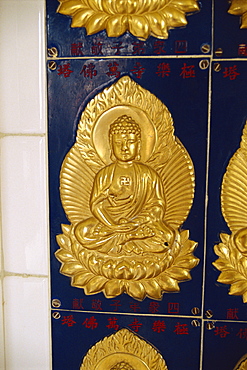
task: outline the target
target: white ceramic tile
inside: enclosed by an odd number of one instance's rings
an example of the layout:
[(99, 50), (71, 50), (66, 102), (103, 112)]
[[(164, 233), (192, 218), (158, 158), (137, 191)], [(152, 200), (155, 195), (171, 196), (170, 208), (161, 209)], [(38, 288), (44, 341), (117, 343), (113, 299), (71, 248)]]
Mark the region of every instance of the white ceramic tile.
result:
[(4, 339), (3, 322), (3, 305), (2, 288), (2, 282), (0, 279), (0, 370), (4, 370), (5, 368), (5, 364), (4, 360), (5, 356), (4, 343)]
[(32, 136), (8, 136), (1, 139), (2, 143), (1, 148), (1, 171), (2, 223), (2, 235), (5, 270), (9, 272), (33, 274), (42, 274), (47, 275), (48, 266), (47, 255), (47, 231), (46, 198), (45, 143), (45, 138)]
[(0, 122), (0, 131), (7, 133), (40, 133), (45, 131), (45, 121), (44, 70), (45, 66), (44, 57), (45, 46), (44, 45), (44, 0), (0, 0), (0, 33), (1, 37), (0, 60), (0, 109), (1, 113)]
[(5, 304), (4, 308), (5, 316), (5, 328), (6, 366), (6, 370), (49, 370), (49, 329), (48, 292), (48, 283), (46, 278), (34, 278), (32, 277), (26, 278), (14, 276), (10, 276), (4, 278), (4, 292)]

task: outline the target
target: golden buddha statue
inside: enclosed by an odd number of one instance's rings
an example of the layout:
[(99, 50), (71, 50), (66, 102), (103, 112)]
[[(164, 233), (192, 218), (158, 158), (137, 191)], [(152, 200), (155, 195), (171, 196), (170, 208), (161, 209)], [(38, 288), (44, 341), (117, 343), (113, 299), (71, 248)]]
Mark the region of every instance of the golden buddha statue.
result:
[(165, 223), (164, 217), (165, 211), (165, 200), (162, 182), (157, 172), (147, 165), (140, 162), (141, 132), (139, 125), (130, 116), (122, 115), (115, 120), (110, 126), (109, 133), (109, 138), (113, 162), (99, 171), (95, 178), (91, 194), (90, 207), (93, 216), (79, 223), (75, 229), (75, 234), (80, 244), (90, 249), (96, 249), (104, 253), (118, 253), (122, 251), (140, 253), (144, 251), (163, 252), (169, 248), (174, 239), (175, 231)]
[(72, 285), (84, 289), (86, 295), (102, 292), (109, 298), (115, 297), (125, 292), (134, 298), (141, 300), (147, 296), (153, 299), (161, 299), (163, 292), (179, 291), (178, 282), (190, 279), (189, 271), (198, 264), (198, 259), (192, 254), (197, 244), (189, 239), (189, 231), (179, 229), (187, 217), (193, 201), (195, 182), (193, 164), (186, 150), (174, 133), (173, 120), (167, 107), (157, 98), (125, 75), (115, 83), (97, 94), (87, 105), (82, 113), (77, 130), (76, 141), (65, 157), (60, 171), (60, 189), (61, 201), (70, 225), (62, 225), (62, 234), (56, 236), (60, 249), (56, 251), (56, 257), (62, 264), (60, 272), (65, 275), (70, 276)]

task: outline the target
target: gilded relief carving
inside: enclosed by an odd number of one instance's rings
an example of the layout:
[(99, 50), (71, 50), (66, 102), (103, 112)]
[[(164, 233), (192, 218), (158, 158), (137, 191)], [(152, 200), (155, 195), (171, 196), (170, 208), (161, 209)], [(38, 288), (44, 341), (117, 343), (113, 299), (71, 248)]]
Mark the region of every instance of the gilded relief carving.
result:
[(105, 29), (109, 37), (117, 37), (128, 31), (132, 34), (140, 39), (145, 40), (151, 35), (155, 37), (164, 39), (168, 38), (168, 30), (172, 28), (187, 26), (186, 13), (194, 12), (199, 10), (198, 0), (141, 0), (137, 1), (133, 0), (129, 0), (125, 1), (121, 0), (59, 0), (60, 4), (56, 12), (73, 17), (71, 27), (85, 27), (88, 35), (94, 34)]
[(190, 279), (190, 270), (197, 265), (199, 260), (192, 254), (197, 244), (190, 240), (188, 231), (178, 229), (187, 217), (191, 207), (194, 195), (194, 171), (192, 162), (185, 148), (175, 136), (172, 118), (166, 106), (152, 94), (126, 76), (110, 87), (105, 89), (89, 102), (82, 114), (78, 128), (76, 142), (67, 155), (62, 166), (60, 178), (60, 190), (63, 207), (71, 225), (62, 225), (63, 234), (56, 236), (60, 248), (56, 253), (56, 257), (62, 264), (60, 272), (65, 275), (70, 276), (72, 285), (84, 289), (86, 294), (104, 293), (107, 298), (115, 297), (125, 292), (136, 299), (143, 300), (146, 296), (156, 299), (161, 299), (163, 292), (179, 291), (179, 282)]
[(234, 368), (233, 370), (247, 370), (247, 355), (244, 355), (237, 364)]
[(246, 0), (232, 0), (231, 6), (230, 7), (228, 11), (230, 14), (237, 15), (241, 16), (241, 28), (247, 28), (247, 4)]
[(87, 353), (83, 360), (80, 370), (149, 370), (153, 369), (158, 370), (168, 370), (164, 359), (158, 351), (148, 343), (127, 329), (120, 329), (117, 333), (105, 338), (94, 345)]
[(231, 235), (222, 233), (221, 236), (222, 243), (215, 246), (215, 252), (220, 258), (213, 263), (216, 268), (221, 271), (218, 281), (222, 283), (231, 285), (229, 295), (243, 295), (243, 302), (247, 302), (247, 218), (246, 220), (247, 207), (247, 125), (245, 125), (240, 146), (240, 147), (233, 156), (230, 161), (223, 179), (221, 194), (221, 205), (223, 215), (232, 233)]

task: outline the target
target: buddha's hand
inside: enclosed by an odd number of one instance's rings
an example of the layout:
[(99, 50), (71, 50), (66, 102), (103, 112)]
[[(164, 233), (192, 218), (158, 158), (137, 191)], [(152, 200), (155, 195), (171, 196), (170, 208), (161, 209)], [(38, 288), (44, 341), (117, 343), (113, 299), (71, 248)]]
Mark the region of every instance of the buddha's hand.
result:
[(114, 228), (117, 232), (121, 232), (123, 233), (132, 231), (138, 228), (139, 224), (137, 221), (128, 221), (127, 219), (123, 218), (119, 220), (119, 224), (113, 226)]

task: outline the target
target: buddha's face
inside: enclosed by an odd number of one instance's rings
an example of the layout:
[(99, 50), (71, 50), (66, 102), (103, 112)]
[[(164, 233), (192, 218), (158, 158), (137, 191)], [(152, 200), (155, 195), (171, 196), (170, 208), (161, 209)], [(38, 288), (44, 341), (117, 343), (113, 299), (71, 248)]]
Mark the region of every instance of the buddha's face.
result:
[(132, 134), (117, 133), (119, 134), (113, 134), (112, 137), (112, 146), (113, 154), (115, 155), (116, 159), (120, 161), (127, 162), (134, 160), (137, 156), (139, 152), (140, 142), (136, 134), (130, 133)]

